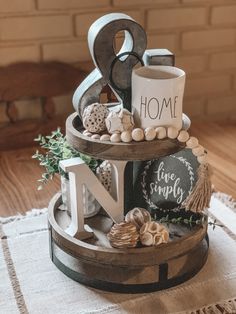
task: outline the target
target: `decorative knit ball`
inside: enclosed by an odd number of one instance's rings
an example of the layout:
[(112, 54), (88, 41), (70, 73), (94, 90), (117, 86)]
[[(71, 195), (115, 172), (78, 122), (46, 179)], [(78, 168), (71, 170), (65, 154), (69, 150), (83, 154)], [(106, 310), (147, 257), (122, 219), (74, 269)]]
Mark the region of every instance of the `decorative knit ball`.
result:
[(156, 135), (157, 139), (162, 139), (166, 138), (167, 135), (166, 130), (164, 127), (158, 127), (154, 130), (156, 131)]
[(83, 121), (83, 125), (86, 130), (93, 133), (99, 133), (105, 130), (106, 130), (105, 120), (108, 115), (109, 111), (106, 105), (98, 103), (94, 103), (85, 108), (82, 119)]
[(111, 246), (115, 248), (129, 248), (136, 247), (139, 239), (139, 234), (136, 227), (132, 223), (128, 222), (122, 222), (118, 224), (114, 224), (107, 236), (109, 241), (110, 241)]
[(161, 224), (157, 222), (153, 221), (148, 221), (150, 222), (147, 222), (141, 227), (140, 232), (140, 240), (143, 245), (148, 246), (156, 246), (163, 243), (167, 243), (169, 239), (169, 233), (167, 229)]
[(132, 132), (132, 137), (134, 141), (140, 141), (144, 140), (144, 134), (143, 129), (139, 128), (135, 128)]
[(111, 111), (107, 117), (105, 121), (107, 129), (110, 134), (118, 133), (122, 133), (124, 131), (130, 131), (133, 129), (134, 125), (134, 121), (132, 113), (125, 109), (122, 108), (118, 110), (120, 111)]
[(111, 192), (111, 185), (112, 181), (111, 174), (111, 163), (110, 165), (109, 161), (106, 160), (102, 162), (99, 167), (96, 168), (96, 175), (98, 178), (100, 182), (101, 182), (108, 192)]
[(143, 208), (139, 208), (137, 207), (131, 210), (126, 214), (125, 219), (126, 222), (130, 222), (134, 224), (138, 230), (141, 228), (144, 223), (151, 221), (151, 217), (150, 212)]

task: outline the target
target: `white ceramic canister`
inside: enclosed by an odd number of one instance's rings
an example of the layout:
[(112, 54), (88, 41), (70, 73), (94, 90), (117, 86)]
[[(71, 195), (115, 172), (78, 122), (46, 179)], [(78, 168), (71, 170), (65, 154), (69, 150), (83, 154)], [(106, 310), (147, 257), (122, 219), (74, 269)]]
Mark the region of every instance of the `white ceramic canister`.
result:
[(172, 126), (180, 130), (182, 126), (182, 108), (185, 80), (185, 72), (177, 67), (167, 66), (157, 66), (144, 66), (133, 70), (132, 75), (132, 110), (136, 126), (142, 128), (162, 126)]

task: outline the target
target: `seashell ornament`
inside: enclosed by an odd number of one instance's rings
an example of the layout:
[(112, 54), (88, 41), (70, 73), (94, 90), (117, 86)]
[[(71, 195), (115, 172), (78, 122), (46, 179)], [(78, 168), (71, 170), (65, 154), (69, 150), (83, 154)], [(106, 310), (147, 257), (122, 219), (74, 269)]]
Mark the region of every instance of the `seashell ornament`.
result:
[(147, 222), (141, 227), (140, 232), (140, 239), (141, 243), (145, 246), (157, 246), (163, 243), (167, 243), (169, 239), (169, 233), (167, 229), (161, 224), (157, 222), (153, 221), (148, 221), (150, 222)]
[(139, 238), (139, 234), (136, 227), (131, 223), (129, 222), (122, 222), (118, 224), (114, 224), (107, 236), (109, 241), (110, 241), (111, 246), (115, 248), (131, 248), (136, 246), (138, 242)]
[(106, 130), (105, 118), (108, 116), (109, 112), (108, 108), (104, 104), (98, 103), (93, 103), (84, 109), (83, 116), (82, 115), (83, 124), (84, 128), (88, 131), (92, 133), (99, 133), (105, 130)]
[(99, 167), (96, 168), (96, 175), (100, 182), (101, 182), (108, 192), (111, 192), (111, 185), (112, 181), (111, 174), (111, 163), (110, 165), (109, 161), (106, 160), (102, 162)]
[(150, 212), (143, 208), (139, 208), (137, 207), (131, 210), (126, 214), (125, 219), (126, 222), (130, 222), (135, 225), (138, 230), (142, 227), (144, 223), (149, 222), (151, 221), (151, 217)]
[(119, 133), (121, 133), (125, 131), (130, 131), (133, 129), (134, 125), (134, 121), (132, 113), (131, 113), (126, 109), (121, 108), (119, 111), (111, 111), (105, 120), (106, 125), (107, 129), (110, 134)]

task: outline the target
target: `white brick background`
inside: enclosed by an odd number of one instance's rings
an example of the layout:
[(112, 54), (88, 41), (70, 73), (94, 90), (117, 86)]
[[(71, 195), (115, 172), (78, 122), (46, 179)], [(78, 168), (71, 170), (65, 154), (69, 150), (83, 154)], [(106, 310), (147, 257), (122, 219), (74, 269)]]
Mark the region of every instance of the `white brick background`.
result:
[[(148, 48), (167, 48), (176, 54), (176, 65), (184, 69), (187, 73), (187, 81), (184, 105), (185, 110), (191, 117), (198, 116), (202, 118), (231, 118), (236, 117), (236, 0), (230, 0), (81, 0), (0, 0), (0, 67), (15, 62), (57, 60), (78, 65), (82, 62), (91, 61), (87, 45), (87, 31), (92, 22), (102, 15), (111, 12), (121, 12), (129, 14), (144, 27), (148, 35)], [(0, 105), (0, 122), (6, 119), (3, 107)], [(59, 113), (64, 112), (60, 104), (66, 100), (59, 101), (60, 105)], [(23, 109), (21, 117), (25, 117), (27, 109)], [(65, 102), (65, 111), (72, 105)], [(28, 112), (31, 117), (36, 113)], [(68, 96), (66, 101), (70, 102)]]

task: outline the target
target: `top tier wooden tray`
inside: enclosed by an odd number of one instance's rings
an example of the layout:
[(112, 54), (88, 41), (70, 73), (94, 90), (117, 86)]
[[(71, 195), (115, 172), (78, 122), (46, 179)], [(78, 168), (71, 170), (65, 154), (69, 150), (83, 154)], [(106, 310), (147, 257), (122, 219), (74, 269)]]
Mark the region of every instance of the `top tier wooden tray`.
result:
[[(115, 160), (141, 161), (155, 159), (159, 157), (169, 155), (177, 152), (185, 147), (185, 144), (180, 143), (178, 140), (165, 139), (161, 140), (155, 140), (150, 142), (146, 141), (138, 142), (124, 143), (122, 142), (120, 143), (102, 142), (99, 140), (92, 139), (86, 136), (82, 133), (83, 128), (82, 123), (77, 113), (73, 113), (67, 118), (66, 125), (66, 138), (69, 144), (76, 149), (83, 153), (100, 159)], [(187, 130), (191, 122), (186, 115), (183, 115), (183, 124)]]

